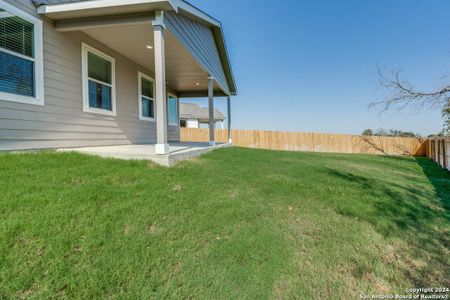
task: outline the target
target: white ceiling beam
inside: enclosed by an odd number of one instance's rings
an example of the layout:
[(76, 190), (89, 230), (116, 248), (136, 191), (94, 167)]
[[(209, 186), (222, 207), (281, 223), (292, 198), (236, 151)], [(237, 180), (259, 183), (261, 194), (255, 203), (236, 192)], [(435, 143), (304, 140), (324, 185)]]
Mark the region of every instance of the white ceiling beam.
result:
[(95, 28), (101, 28), (114, 26), (127, 25), (131, 25), (150, 24), (155, 18), (153, 11), (152, 13), (141, 14), (121, 15), (109, 16), (93, 18), (72, 19), (68, 20), (59, 21), (55, 21), (54, 27), (57, 31), (64, 32), (85, 30)]

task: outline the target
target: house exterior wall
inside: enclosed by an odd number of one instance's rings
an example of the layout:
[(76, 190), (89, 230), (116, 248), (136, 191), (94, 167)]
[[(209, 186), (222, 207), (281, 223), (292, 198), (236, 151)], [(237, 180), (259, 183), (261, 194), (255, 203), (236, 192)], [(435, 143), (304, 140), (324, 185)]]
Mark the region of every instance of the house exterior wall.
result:
[[(43, 29), (45, 105), (41, 106), (4, 101), (0, 98), (0, 151), (8, 150), (116, 145), (138, 143), (156, 143), (156, 123), (152, 122), (139, 120), (138, 92), (138, 71), (148, 74), (152, 73), (98, 42), (81, 32), (63, 33), (55, 31), (51, 22), (44, 20)], [(81, 56), (81, 43), (85, 43), (116, 59), (116, 72), (117, 116), (108, 116), (83, 112)], [(34, 16), (39, 17), (31, 0), (7, 0), (5, 1)], [(169, 126), (169, 141), (179, 141), (179, 126)]]
[(196, 119), (188, 119), (186, 122), (186, 127), (189, 128), (199, 128), (199, 121)]

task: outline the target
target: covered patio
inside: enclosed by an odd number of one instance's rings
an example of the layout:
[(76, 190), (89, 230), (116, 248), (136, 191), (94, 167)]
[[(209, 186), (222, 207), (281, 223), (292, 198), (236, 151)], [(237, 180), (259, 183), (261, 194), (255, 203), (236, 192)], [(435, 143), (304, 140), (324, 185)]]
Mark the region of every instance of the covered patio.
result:
[[(118, 4), (113, 1), (99, 1), (86, 1), (71, 3), (42, 5), (38, 9), (38, 13), (52, 20), (54, 28), (60, 32), (78, 32), (89, 37), (142, 66), (144, 71), (152, 80), (154, 87), (154, 118), (148, 118), (149, 126), (155, 126), (155, 144), (148, 145), (129, 145), (65, 149), (60, 151), (76, 151), (110, 157), (130, 159), (148, 159), (166, 165), (171, 165), (183, 157), (187, 158), (207, 152), (219, 147), (229, 146), (232, 142), (230, 129), (229, 144), (216, 145), (214, 133), (214, 102), (216, 97), (226, 97), (228, 110), (227, 114), (228, 128), (231, 129), (231, 97), (237, 93), (220, 22), (185, 1), (153, 0), (123, 1)], [(208, 144), (185, 144), (169, 140), (168, 130), (179, 126), (179, 101), (178, 103), (178, 124), (169, 121), (167, 100), (169, 95), (174, 95), (179, 99), (208, 97), (210, 139)], [(121, 88), (119, 81), (116, 88)]]
[(77, 152), (85, 154), (94, 155), (106, 158), (110, 158), (130, 160), (150, 160), (160, 165), (169, 167), (174, 165), (180, 161), (194, 158), (219, 148), (231, 147), (232, 145), (228, 143), (218, 143), (214, 146), (210, 146), (209, 143), (171, 143), (169, 146), (169, 153), (162, 155), (156, 154), (156, 146), (152, 144), (144, 145), (127, 145), (115, 146), (93, 147), (59, 149), (58, 152)]

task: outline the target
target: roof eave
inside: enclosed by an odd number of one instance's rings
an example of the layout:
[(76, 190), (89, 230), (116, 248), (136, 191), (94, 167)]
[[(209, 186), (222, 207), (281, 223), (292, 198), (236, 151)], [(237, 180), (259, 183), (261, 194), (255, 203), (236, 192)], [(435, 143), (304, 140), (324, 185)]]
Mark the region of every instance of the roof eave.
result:
[(222, 63), (228, 83), (231, 95), (237, 95), (237, 89), (226, 44), (223, 29), (221, 23), (217, 20), (193, 5), (186, 1), (182, 0), (178, 0), (178, 4), (179, 12), (186, 14), (191, 17), (197, 18), (204, 22), (207, 22), (213, 29), (214, 38), (216, 39), (216, 44), (218, 48)]
[(236, 96), (237, 94), (237, 88), (230, 60), (222, 27), (216, 27), (213, 31), (214, 36), (216, 40), (216, 44), (218, 48), (219, 53), (227, 80), (231, 94), (231, 95)]
[(37, 12), (51, 19), (64, 19), (64, 15), (76, 12), (80, 12), (97, 11), (99, 15), (109, 9), (120, 6), (124, 7), (142, 6), (142, 9), (148, 11), (148, 5), (151, 5), (154, 9), (169, 10), (186, 15), (209, 26), (213, 29), (214, 36), (229, 87), (229, 91), (231, 95), (237, 95), (237, 89), (232, 69), (221, 23), (206, 13), (187, 2), (183, 0), (96, 0), (94, 1), (86, 1), (58, 4), (48, 4), (37, 7)]
[(153, 9), (172, 10), (178, 12), (177, 0), (97, 0), (95, 1), (85, 1), (65, 3), (55, 4), (49, 4), (38, 6), (37, 9), (38, 14), (44, 15), (52, 19), (64, 19), (66, 14), (74, 13), (75, 12), (80, 13), (88, 11), (95, 11), (95, 14), (101, 15), (106, 10), (113, 8), (121, 7), (121, 8), (137, 6), (142, 6), (142, 9), (148, 11), (148, 5), (152, 5)]

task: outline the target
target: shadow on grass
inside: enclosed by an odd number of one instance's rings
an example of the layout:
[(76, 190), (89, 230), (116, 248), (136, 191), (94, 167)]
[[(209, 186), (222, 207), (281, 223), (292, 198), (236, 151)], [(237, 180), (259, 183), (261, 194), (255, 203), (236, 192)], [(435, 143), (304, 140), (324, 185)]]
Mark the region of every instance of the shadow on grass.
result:
[(329, 174), (341, 180), (349, 182), (353, 187), (363, 190), (366, 194), (359, 199), (353, 200), (365, 203), (355, 203), (348, 205), (340, 205), (339, 210), (341, 214), (357, 217), (372, 224), (377, 232), (389, 239), (402, 241), (403, 247), (395, 250), (405, 257), (406, 264), (399, 263), (398, 267), (402, 269), (406, 276), (417, 286), (428, 286), (438, 283), (445, 285), (450, 284), (447, 252), (450, 247), (449, 233), (450, 227), (449, 211), (450, 207), (450, 174), (430, 160), (425, 158), (416, 158), (416, 162), (422, 169), (432, 188), (424, 180), (420, 183), (409, 180), (406, 176), (399, 175), (398, 179), (394, 177), (388, 178), (375, 178), (363, 175), (357, 175), (340, 170), (328, 169)]
[(426, 158), (416, 158), (417, 163), (420, 165), (424, 173), (428, 179), (435, 189), (436, 195), (441, 201), (446, 210), (450, 210), (450, 172), (442, 168), (430, 159)]

